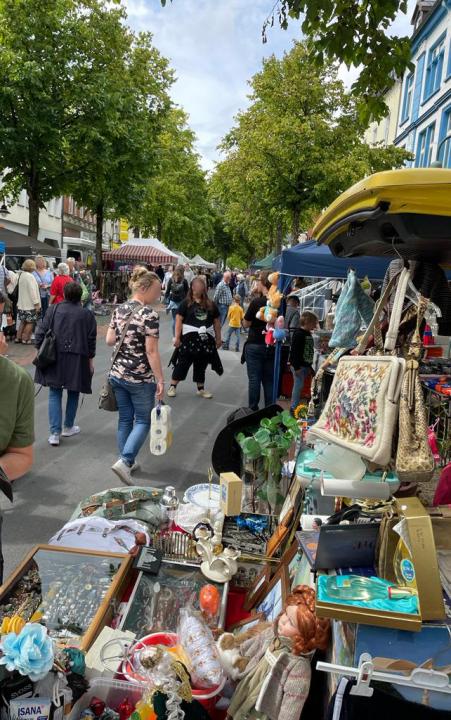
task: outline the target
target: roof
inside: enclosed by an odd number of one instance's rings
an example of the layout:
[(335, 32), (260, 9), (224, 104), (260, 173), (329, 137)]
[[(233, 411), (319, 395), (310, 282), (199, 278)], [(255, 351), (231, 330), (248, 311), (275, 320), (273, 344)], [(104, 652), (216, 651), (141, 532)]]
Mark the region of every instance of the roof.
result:
[(103, 252), (103, 260), (120, 261), (131, 261), (135, 262), (140, 261), (153, 264), (167, 264), (176, 262), (176, 256), (158, 249), (150, 244), (133, 244), (133, 241), (129, 241), (120, 247), (112, 251)]

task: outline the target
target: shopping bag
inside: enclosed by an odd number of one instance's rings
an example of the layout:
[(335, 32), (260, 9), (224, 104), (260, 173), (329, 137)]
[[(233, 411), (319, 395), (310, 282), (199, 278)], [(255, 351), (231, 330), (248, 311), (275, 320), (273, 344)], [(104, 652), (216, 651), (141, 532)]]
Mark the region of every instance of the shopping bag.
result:
[(159, 401), (153, 409), (151, 413), (150, 442), (150, 452), (154, 455), (164, 455), (171, 445), (173, 437), (172, 428), (171, 407)]

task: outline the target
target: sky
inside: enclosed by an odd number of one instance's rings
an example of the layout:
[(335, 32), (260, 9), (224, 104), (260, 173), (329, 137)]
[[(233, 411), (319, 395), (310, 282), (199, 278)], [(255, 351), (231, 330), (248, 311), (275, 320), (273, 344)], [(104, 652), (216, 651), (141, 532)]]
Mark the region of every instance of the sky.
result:
[[(159, 0), (126, 0), (128, 22), (133, 29), (153, 32), (155, 46), (169, 59), (178, 79), (172, 89), (172, 98), (189, 114), (190, 124), (197, 137), (197, 147), (204, 168), (209, 172), (220, 157), (217, 147), (222, 138), (233, 125), (234, 116), (248, 104), (247, 95), (249, 91), (248, 81), (261, 67), (262, 59), (273, 54), (280, 58), (290, 48), (294, 39), (301, 39), (300, 24), (294, 21), (290, 22), (288, 30), (281, 30), (277, 23), (267, 31), (268, 42), (263, 44), (261, 38), (262, 26), (273, 5), (275, 0), (171, 0), (163, 9)], [(393, 31), (400, 35), (411, 34), (410, 19), (416, 0), (409, 0), (409, 13), (399, 17), (393, 27)], [(341, 76), (348, 85), (355, 76), (355, 71), (342, 68)]]

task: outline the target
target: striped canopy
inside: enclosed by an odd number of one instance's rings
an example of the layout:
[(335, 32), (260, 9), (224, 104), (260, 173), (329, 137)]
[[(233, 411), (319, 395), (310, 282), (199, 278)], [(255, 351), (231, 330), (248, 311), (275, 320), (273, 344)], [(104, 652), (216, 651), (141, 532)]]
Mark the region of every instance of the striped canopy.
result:
[(103, 253), (103, 259), (120, 262), (122, 261), (129, 262), (145, 262), (153, 265), (160, 264), (172, 264), (177, 261), (177, 257), (168, 252), (165, 252), (149, 244), (133, 244), (129, 242), (119, 248), (109, 251)]

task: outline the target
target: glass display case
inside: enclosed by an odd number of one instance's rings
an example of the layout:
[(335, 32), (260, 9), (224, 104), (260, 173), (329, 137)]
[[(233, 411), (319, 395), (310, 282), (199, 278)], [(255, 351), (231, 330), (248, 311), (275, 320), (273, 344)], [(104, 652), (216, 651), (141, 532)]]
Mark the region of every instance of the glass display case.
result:
[(38, 545), (30, 553), (0, 589), (0, 622), (3, 617), (18, 615), (26, 621), (39, 622), (47, 627), (50, 636), (63, 645), (77, 646), (84, 650), (88, 649), (103, 626), (111, 620), (113, 612), (113, 601), (119, 598), (124, 589), (132, 562), (131, 556), (116, 553), (108, 554), (93, 551)]

